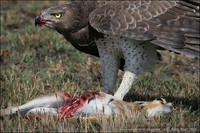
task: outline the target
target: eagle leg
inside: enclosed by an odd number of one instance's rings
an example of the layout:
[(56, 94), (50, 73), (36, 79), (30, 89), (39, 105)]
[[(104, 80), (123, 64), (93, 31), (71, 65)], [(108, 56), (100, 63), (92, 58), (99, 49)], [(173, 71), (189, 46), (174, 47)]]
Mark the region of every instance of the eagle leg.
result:
[(124, 97), (131, 88), (133, 83), (137, 76), (135, 76), (137, 75), (129, 71), (125, 71), (122, 81), (120, 85), (120, 86), (117, 91), (114, 95), (115, 98), (121, 100), (123, 100)]
[(102, 57), (101, 58), (102, 67), (103, 71), (104, 83), (104, 92), (109, 94), (113, 94), (113, 91), (117, 77), (118, 69), (119, 69), (120, 59), (118, 59), (118, 58), (114, 56), (109, 56), (105, 55)]
[(157, 56), (156, 55), (156, 51), (154, 47), (154, 46), (145, 45), (144, 42), (133, 40), (126, 38), (121, 37), (121, 45), (119, 45), (123, 53), (124, 59), (125, 59), (125, 63), (124, 70), (125, 70), (122, 81), (116, 93), (114, 94), (115, 98), (120, 99), (118, 100), (123, 100), (124, 97), (131, 88), (134, 81), (136, 80), (137, 76), (137, 75), (142, 74), (146, 71), (144, 70), (151, 70), (151, 67), (154, 66), (154, 63)]
[(117, 52), (109, 52), (113, 50), (113, 47), (108, 45), (110, 47), (107, 47), (107, 45), (104, 45), (103, 41), (99, 40), (101, 41), (96, 41), (97, 43), (98, 50), (100, 55), (100, 59), (102, 66), (103, 71), (104, 87), (104, 92), (109, 94), (113, 94), (113, 88), (114, 88), (117, 77), (118, 70), (120, 66), (120, 58), (117, 54)]

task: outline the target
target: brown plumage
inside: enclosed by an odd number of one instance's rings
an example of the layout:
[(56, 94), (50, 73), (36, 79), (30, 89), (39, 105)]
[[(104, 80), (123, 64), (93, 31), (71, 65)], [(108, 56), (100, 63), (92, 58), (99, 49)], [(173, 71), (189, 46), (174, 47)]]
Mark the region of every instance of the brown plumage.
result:
[(199, 24), (200, 19), (199, 6), (200, 3), (198, 1), (189, 3), (190, 2), (178, 1), (180, 2), (172, 1), (123, 1), (125, 2), (119, 1), (121, 2), (112, 2), (96, 9), (90, 14), (90, 24), (98, 31), (105, 34), (119, 35), (131, 38), (138, 40), (150, 41), (155, 44), (167, 49), (180, 53), (188, 54), (196, 56), (199, 56), (200, 49), (199, 48), (200, 44), (199, 29)]
[(115, 95), (118, 99), (122, 99), (131, 87), (132, 83), (135, 79), (136, 75), (143, 73), (146, 70), (150, 70), (157, 61), (156, 48), (160, 47), (179, 53), (195, 56), (199, 58), (200, 48), (199, 25), (200, 23), (199, 2), (194, 0), (182, 1), (137, 1), (133, 0), (127, 1), (112, 1), (108, 0), (100, 1), (86, 1), (88, 0), (78, 1), (69, 1), (65, 4), (51, 7), (42, 11), (41, 15), (36, 18), (35, 23), (40, 25), (44, 25), (53, 29), (64, 35), (65, 38), (77, 49), (81, 51), (95, 56), (99, 56), (102, 63), (104, 78), (104, 91), (110, 93), (111, 93), (115, 83), (117, 75), (118, 68), (124, 69), (125, 73), (121, 84)]

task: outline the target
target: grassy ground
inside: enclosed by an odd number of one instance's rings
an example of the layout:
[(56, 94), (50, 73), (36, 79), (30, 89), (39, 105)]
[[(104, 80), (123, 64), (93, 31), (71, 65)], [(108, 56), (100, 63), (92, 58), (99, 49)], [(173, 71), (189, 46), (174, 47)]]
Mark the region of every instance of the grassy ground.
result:
[[(77, 96), (82, 94), (87, 91), (91, 91), (100, 90), (102, 85), (101, 67), (98, 59), (79, 52), (75, 49), (60, 35), (54, 31), (45, 27), (39, 28), (34, 28), (34, 18), (39, 14), (42, 9), (51, 5), (55, 5), (57, 2), (24, 1), (20, 2), (10, 1), (11, 2), (1, 1), (1, 26), (0, 47), (1, 47), (0, 58), (1, 71), (0, 80), (1, 84), (0, 103), (2, 109), (11, 105), (19, 105), (40, 95), (59, 91), (66, 92)], [(199, 131), (200, 116), (198, 102), (199, 104), (199, 63), (197, 59), (167, 52), (162, 52), (163, 60), (157, 67), (153, 74), (147, 73), (143, 77), (139, 77), (132, 89), (125, 99), (126, 101), (143, 100), (152, 100), (156, 98), (162, 97), (173, 103), (177, 107), (176, 111), (162, 117), (148, 120), (119, 120), (116, 118), (110, 122), (103, 120), (98, 124), (85, 123), (75, 124), (71, 124), (66, 121), (59, 122), (46, 120), (29, 120), (18, 115), (11, 118), (0, 120), (1, 132), (7, 132), (16, 131), (20, 132), (51, 131), (77, 131), (81, 132), (86, 131), (113, 131), (136, 131), (152, 131), (156, 132), (161, 131), (192, 132)], [(123, 72), (120, 71), (117, 86), (119, 85)]]

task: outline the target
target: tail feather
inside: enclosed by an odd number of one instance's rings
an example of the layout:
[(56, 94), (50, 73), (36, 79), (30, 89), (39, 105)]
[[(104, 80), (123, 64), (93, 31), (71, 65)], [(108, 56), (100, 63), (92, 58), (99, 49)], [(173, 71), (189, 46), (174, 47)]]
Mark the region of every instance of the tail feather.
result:
[[(162, 17), (162, 15), (158, 18), (154, 18), (149, 22), (151, 29), (150, 27), (150, 31), (156, 38), (156, 40), (152, 40), (151, 42), (166, 49), (179, 53), (186, 54), (198, 57), (199, 59), (200, 55), (200, 6), (200, 2), (193, 0), (190, 0), (186, 1), (179, 1), (177, 5), (173, 8), (168, 10)], [(156, 24), (160, 24), (162, 25), (158, 25)], [(155, 25), (158, 26), (154, 27)], [(166, 20), (167, 17), (167, 22)]]
[(177, 53), (180, 53), (188, 55), (194, 56), (198, 58), (200, 58), (200, 54), (199, 49), (198, 47), (197, 50), (193, 47), (191, 47), (191, 45), (184, 46), (184, 48), (181, 48), (177, 49), (179, 48), (168, 47), (169, 43), (168, 45), (169, 40), (168, 42), (165, 41), (155, 40), (151, 42), (155, 44), (156, 44), (162, 47), (171, 51), (173, 51)]

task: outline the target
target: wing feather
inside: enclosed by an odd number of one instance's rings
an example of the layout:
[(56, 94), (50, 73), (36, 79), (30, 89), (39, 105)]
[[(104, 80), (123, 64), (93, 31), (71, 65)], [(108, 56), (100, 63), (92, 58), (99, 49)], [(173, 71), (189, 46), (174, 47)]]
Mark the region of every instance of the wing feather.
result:
[(90, 24), (94, 28), (99, 32), (106, 34), (118, 35), (123, 36), (137, 40), (146, 41), (150, 41), (155, 44), (163, 47), (166, 49), (172, 50), (176, 52), (181, 53), (193, 55), (199, 57), (200, 49), (200, 40), (199, 33), (200, 17), (199, 8), (200, 2), (192, 0), (187, 1), (113, 1), (106, 4), (96, 9), (90, 14), (89, 19)]

